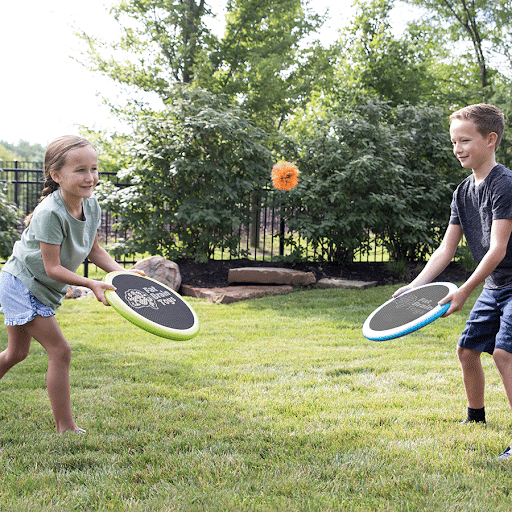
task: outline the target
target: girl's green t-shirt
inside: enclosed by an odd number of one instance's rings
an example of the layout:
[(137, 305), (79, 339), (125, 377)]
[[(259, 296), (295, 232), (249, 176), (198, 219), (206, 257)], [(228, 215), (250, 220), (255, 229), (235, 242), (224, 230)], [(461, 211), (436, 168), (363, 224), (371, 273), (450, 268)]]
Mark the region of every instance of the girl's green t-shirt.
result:
[(3, 271), (10, 273), (20, 279), (34, 295), (38, 299), (43, 303), (55, 309), (60, 306), (67, 290), (68, 285), (52, 279), (48, 277), (45, 271), (40, 248), (40, 242), (61, 246), (60, 259), (63, 266), (74, 273), (89, 254), (91, 250), (99, 227), (101, 223), (101, 211), (98, 202), (94, 196), (83, 200), (84, 221), (74, 218), (67, 210), (59, 188), (43, 200), (35, 209), (30, 224), (24, 231), (20, 241), (15, 243), (12, 255), (4, 266)]

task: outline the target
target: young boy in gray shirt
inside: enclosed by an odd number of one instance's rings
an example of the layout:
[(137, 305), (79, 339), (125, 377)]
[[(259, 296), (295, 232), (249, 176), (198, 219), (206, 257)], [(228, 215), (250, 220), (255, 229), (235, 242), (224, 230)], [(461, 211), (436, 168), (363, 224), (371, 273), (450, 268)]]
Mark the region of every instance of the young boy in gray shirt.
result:
[[(492, 355), (503, 382), (512, 412), (512, 240), (512, 171), (496, 163), (495, 153), (504, 132), (504, 116), (496, 106), (484, 104), (466, 106), (450, 115), (450, 134), (455, 155), (463, 167), (472, 170), (472, 174), (461, 183), (453, 194), (450, 222), (441, 244), (431, 257), (422, 272), (408, 285), (397, 290), (394, 296), (414, 287), (430, 282), (442, 272), (452, 260), (463, 235), (465, 237), (473, 258), (479, 265), (462, 286), (442, 300), (439, 304), (451, 303), (445, 317), (461, 310), (470, 294), (484, 281), (484, 287), (471, 312), (457, 347), (468, 404), (468, 417), (460, 423), (485, 422), (484, 394), (485, 378), (480, 358), (483, 351)], [(512, 457), (512, 451), (509, 446), (498, 458), (502, 459)]]

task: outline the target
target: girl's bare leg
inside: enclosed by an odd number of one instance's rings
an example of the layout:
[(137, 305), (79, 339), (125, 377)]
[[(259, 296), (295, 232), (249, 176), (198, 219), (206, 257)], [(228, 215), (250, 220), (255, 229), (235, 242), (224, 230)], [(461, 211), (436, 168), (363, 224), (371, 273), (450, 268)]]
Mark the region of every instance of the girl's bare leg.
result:
[(0, 353), (0, 379), (14, 366), (25, 359), (28, 355), (31, 342), (31, 335), (26, 332), (25, 326), (7, 326), (8, 338), (8, 344), (6, 349)]
[[(46, 350), (49, 360), (46, 381), (48, 393), (56, 425), (57, 432), (77, 431), (78, 428), (72, 417), (70, 401), (70, 388), (69, 371), (71, 359), (71, 348), (64, 336), (54, 316), (48, 317), (36, 316), (32, 321), (22, 326), (16, 326), (8, 327), (9, 344), (13, 338), (13, 343), (23, 348), (30, 344), (30, 337), (36, 339)], [(0, 373), (2, 368), (0, 361)]]

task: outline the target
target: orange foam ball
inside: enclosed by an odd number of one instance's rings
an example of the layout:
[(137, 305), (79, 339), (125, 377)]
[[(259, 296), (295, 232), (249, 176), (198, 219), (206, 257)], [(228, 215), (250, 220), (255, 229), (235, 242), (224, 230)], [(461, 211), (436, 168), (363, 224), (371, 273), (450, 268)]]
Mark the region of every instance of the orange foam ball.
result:
[(298, 183), (299, 179), (299, 173), (298, 169), (296, 165), (290, 162), (286, 161), (280, 161), (273, 166), (271, 174), (271, 178), (273, 185), (276, 189), (283, 190), (290, 190), (295, 187)]

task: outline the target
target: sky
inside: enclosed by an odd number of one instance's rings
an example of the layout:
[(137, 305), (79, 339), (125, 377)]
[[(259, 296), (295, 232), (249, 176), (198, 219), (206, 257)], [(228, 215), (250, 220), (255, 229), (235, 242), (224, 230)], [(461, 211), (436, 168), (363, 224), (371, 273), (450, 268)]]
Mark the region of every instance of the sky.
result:
[[(45, 146), (59, 135), (79, 133), (79, 126), (112, 131), (120, 127), (115, 118), (111, 117), (109, 108), (102, 104), (101, 96), (109, 98), (119, 98), (119, 90), (113, 81), (99, 74), (89, 71), (77, 61), (83, 44), (75, 34), (79, 29), (92, 36), (114, 40), (119, 28), (117, 23), (108, 12), (108, 7), (114, 4), (116, 0), (88, 0), (84, 3), (73, 0), (2, 0), (0, 4), (0, 63), (2, 74), (0, 85), (0, 140), (15, 144), (22, 140)], [(321, 39), (324, 44), (328, 44), (336, 39), (339, 28), (347, 25), (353, 13), (352, 0), (314, 0), (310, 5), (319, 13), (329, 9), (330, 18), (322, 30)], [(222, 31), (222, 16), (225, 0), (211, 0), (210, 4), (220, 16), (212, 22), (212, 29)]]

